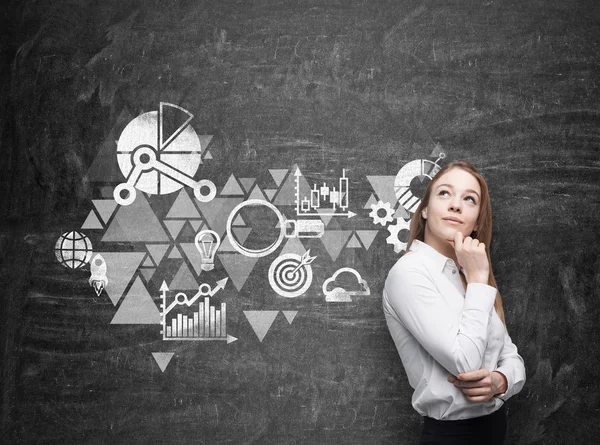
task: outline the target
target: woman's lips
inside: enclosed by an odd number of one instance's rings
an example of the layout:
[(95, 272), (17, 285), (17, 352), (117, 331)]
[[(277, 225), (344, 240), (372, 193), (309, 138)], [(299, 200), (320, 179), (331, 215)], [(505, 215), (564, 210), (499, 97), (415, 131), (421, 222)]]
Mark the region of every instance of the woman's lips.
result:
[(463, 223), (450, 219), (444, 219), (444, 221), (445, 221), (452, 224), (461, 224)]

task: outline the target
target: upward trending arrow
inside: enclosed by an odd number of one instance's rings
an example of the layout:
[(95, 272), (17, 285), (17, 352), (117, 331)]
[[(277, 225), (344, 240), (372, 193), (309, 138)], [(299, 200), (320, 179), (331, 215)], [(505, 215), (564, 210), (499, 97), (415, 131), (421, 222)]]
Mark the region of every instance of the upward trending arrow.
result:
[(217, 286), (211, 290), (210, 295), (212, 296), (216, 294), (219, 290), (224, 289), (225, 286), (229, 278), (227, 277), (223, 279), (216, 282), (217, 284)]

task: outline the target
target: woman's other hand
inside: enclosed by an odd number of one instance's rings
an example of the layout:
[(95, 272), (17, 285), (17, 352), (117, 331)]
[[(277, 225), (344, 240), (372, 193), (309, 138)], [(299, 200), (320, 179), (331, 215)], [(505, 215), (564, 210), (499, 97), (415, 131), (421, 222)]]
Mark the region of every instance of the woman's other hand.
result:
[(469, 236), (465, 238), (461, 231), (455, 231), (454, 240), (452, 244), (455, 250), (458, 263), (464, 268), (469, 278), (469, 283), (478, 283), (489, 284), (489, 263), (484, 243), (480, 243), (477, 239), (474, 239)]
[(507, 389), (507, 382), (506, 378), (502, 373), (495, 371), (491, 372), (486, 369), (480, 369), (478, 370), (459, 374), (458, 376), (449, 376), (448, 381), (461, 390), (467, 397), (470, 401), (477, 402), (485, 402), (489, 400), (496, 394), (503, 394)]

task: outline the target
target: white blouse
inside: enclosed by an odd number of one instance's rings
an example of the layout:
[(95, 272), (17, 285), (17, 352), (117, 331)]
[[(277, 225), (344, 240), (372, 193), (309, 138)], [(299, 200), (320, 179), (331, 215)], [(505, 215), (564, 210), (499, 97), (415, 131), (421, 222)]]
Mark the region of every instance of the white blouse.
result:
[[(398, 351), (410, 384), (413, 389), (412, 405), (419, 414), (441, 420), (455, 420), (477, 417), (489, 414), (501, 407), (504, 401), (521, 390), (526, 380), (524, 363), (493, 306), (497, 288), (481, 283), (469, 283), (465, 269), (459, 268), (468, 280), (466, 292), (454, 261), (420, 240), (414, 240), (409, 249), (396, 263), (389, 272), (383, 292), (383, 308), (387, 324)], [(505, 393), (492, 398), (486, 402), (473, 402), (467, 399), (463, 392), (447, 380), (448, 376), (483, 368), (500, 372), (506, 376), (508, 388)]]

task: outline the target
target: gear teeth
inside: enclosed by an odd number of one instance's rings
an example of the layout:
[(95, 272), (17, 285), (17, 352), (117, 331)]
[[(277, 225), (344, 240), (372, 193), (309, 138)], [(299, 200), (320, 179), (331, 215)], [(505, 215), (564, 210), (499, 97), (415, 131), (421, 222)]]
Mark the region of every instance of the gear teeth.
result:
[(395, 253), (399, 253), (407, 247), (407, 243), (400, 241), (398, 237), (399, 233), (402, 229), (410, 230), (410, 221), (406, 221), (402, 218), (397, 218), (395, 224), (388, 225), (387, 229), (390, 234), (386, 239), (386, 243), (393, 245)]
[[(389, 223), (390, 223), (395, 219), (393, 218), (394, 210), (389, 202), (384, 202), (380, 200), (375, 204), (371, 204), (371, 211), (368, 216), (372, 218), (374, 224), (378, 224), (384, 226)], [(382, 217), (378, 214), (380, 210), (384, 210), (386, 214)]]

